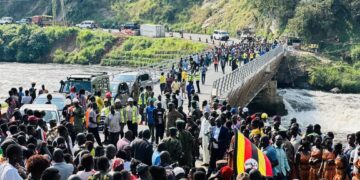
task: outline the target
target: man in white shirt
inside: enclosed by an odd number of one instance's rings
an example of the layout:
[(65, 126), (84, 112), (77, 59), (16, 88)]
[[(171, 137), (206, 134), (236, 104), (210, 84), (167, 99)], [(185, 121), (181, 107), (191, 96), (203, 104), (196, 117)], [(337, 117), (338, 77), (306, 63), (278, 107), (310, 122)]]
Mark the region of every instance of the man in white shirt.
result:
[(109, 127), (109, 139), (110, 143), (114, 145), (115, 146), (119, 139), (120, 132), (121, 128), (120, 126), (120, 122), (122, 122), (122, 118), (125, 118), (122, 116), (121, 118), (121, 114), (120, 111), (119, 111), (113, 107), (111, 107), (111, 113), (106, 118), (104, 123), (105, 125), (105, 127)]
[(302, 139), (298, 133), (299, 132), (297, 127), (296, 126), (292, 126), (290, 130), (291, 136), (291, 137), (290, 141), (293, 147), (294, 147), (295, 153), (297, 152), (300, 146), (301, 140)]
[(22, 106), (24, 104), (31, 104), (32, 98), (29, 94), (29, 90), (26, 90), (25, 92), (25, 96), (22, 97), (21, 102)]
[(201, 139), (202, 145), (202, 152), (203, 160), (204, 164), (209, 164), (210, 158), (210, 153), (208, 147), (209, 142), (210, 138), (210, 129), (211, 125), (209, 121), (209, 117), (210, 113), (209, 112), (205, 112), (203, 117), (201, 119), (201, 124), (199, 136), (199, 139)]
[(18, 145), (14, 144), (10, 144), (6, 149), (6, 154), (5, 154), (8, 159), (7, 161), (0, 164), (0, 179), (3, 180), (20, 180), (24, 179), (20, 176), (20, 172), (24, 177), (25, 179), (26, 175), (21, 169), (19, 164), (22, 160), (23, 159), (22, 148)]

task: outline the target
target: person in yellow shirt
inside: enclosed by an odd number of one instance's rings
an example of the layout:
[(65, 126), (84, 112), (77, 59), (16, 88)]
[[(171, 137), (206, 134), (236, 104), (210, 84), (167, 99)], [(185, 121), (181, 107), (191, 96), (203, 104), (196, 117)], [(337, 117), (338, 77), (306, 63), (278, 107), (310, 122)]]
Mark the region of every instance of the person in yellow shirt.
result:
[[(98, 111), (95, 113), (99, 114), (101, 113), (104, 106), (104, 102), (102, 98), (101, 97), (101, 90), (98, 90), (95, 94), (95, 100), (97, 107), (96, 111)], [(100, 121), (100, 115), (99, 117), (98, 115), (96, 119), (99, 124)]]
[(174, 93), (178, 90), (180, 90), (180, 85), (178, 81), (176, 80), (178, 79), (175, 79), (172, 84), (171, 87), (173, 93)]
[(162, 95), (165, 89), (166, 83), (166, 78), (164, 74), (164, 72), (162, 72), (160, 78), (160, 87), (161, 93)]
[(181, 77), (182, 75), (182, 80), (184, 80), (186, 82), (188, 74), (187, 75), (187, 71), (183, 70), (182, 73)]

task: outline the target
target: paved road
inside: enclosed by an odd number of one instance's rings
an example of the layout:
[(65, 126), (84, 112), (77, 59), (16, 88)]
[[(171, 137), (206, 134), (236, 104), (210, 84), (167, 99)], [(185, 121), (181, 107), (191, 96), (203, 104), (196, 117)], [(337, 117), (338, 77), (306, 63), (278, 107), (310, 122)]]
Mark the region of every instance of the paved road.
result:
[[(209, 35), (202, 34), (184, 33), (183, 36), (184, 39), (190, 39), (197, 42), (202, 42), (207, 43), (211, 45), (229, 44), (235, 43), (239, 43), (240, 41), (240, 40), (235, 38), (231, 38), (227, 41), (211, 40), (211, 36)], [(176, 32), (171, 33), (167, 32), (166, 35), (166, 37), (172, 37), (181, 38), (181, 37), (180, 33), (174, 33)]]

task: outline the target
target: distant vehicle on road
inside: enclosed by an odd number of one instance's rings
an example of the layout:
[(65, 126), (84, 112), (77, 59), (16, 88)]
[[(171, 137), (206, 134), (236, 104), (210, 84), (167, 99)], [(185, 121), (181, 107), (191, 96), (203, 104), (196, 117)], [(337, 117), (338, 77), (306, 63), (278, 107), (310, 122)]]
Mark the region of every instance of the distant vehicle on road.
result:
[(109, 75), (105, 72), (101, 72), (101, 73), (81, 74), (73, 74), (69, 76), (68, 76), (66, 81), (61, 81), (60, 84), (61, 84), (59, 92), (68, 94), (69, 93), (71, 88), (74, 86), (77, 92), (81, 89), (83, 89), (88, 92), (92, 94), (94, 94), (96, 91), (101, 90), (103, 96), (104, 94), (110, 90), (109, 85)]
[(32, 19), (30, 18), (22, 18), (21, 20), (17, 21), (16, 20), (16, 24), (26, 24), (24, 25), (31, 24), (32, 23)]
[(140, 26), (140, 34), (141, 36), (145, 36), (153, 38), (165, 37), (165, 27), (162, 25), (156, 25), (144, 24)]
[(0, 20), (0, 25), (8, 24), (12, 24), (14, 21), (12, 17), (2, 17)]
[(53, 17), (52, 16), (42, 15), (36, 15), (38, 16), (33, 16), (32, 19), (32, 23), (39, 26), (48, 26), (52, 25), (53, 21)]
[(79, 24), (76, 24), (77, 27), (82, 28), (94, 29), (98, 27), (97, 26), (95, 22), (90, 20), (85, 20), (87, 21), (83, 21)]
[(45, 111), (45, 115), (42, 119), (49, 124), (50, 120), (54, 120), (58, 123), (56, 124), (60, 124), (61, 118), (59, 111), (57, 109), (56, 105), (52, 104), (25, 104), (20, 108), (20, 112), (23, 116), (25, 114), (24, 111), (25, 109), (30, 110), (32, 110)]
[[(65, 103), (66, 99), (64, 95), (59, 93), (51, 93), (52, 97), (51, 103), (55, 105), (57, 108), (57, 110), (61, 112), (65, 106)], [(49, 94), (41, 94), (34, 100), (33, 104), (45, 104), (47, 101), (47, 95)]]
[(121, 24), (120, 30), (129, 29), (133, 30), (137, 30), (140, 29), (140, 25), (138, 23), (134, 22), (128, 22), (126, 23), (122, 25)]
[(218, 40), (225, 41), (229, 40), (229, 33), (225, 31), (221, 30), (215, 30), (212, 36), (214, 40)]

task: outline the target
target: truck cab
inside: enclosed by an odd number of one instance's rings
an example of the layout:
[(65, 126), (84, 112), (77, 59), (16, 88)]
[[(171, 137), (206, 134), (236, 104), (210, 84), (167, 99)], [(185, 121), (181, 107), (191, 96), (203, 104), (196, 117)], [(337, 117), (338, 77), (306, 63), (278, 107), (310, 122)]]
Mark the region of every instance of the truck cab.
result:
[(77, 92), (81, 89), (83, 89), (87, 92), (93, 94), (97, 91), (101, 89), (102, 95), (106, 95), (104, 94), (109, 91), (109, 75), (105, 72), (101, 72), (101, 73), (81, 74), (73, 74), (68, 76), (66, 81), (61, 81), (60, 84), (60, 88), (59, 92), (68, 94), (70, 91), (71, 87), (75, 87), (75, 88)]

